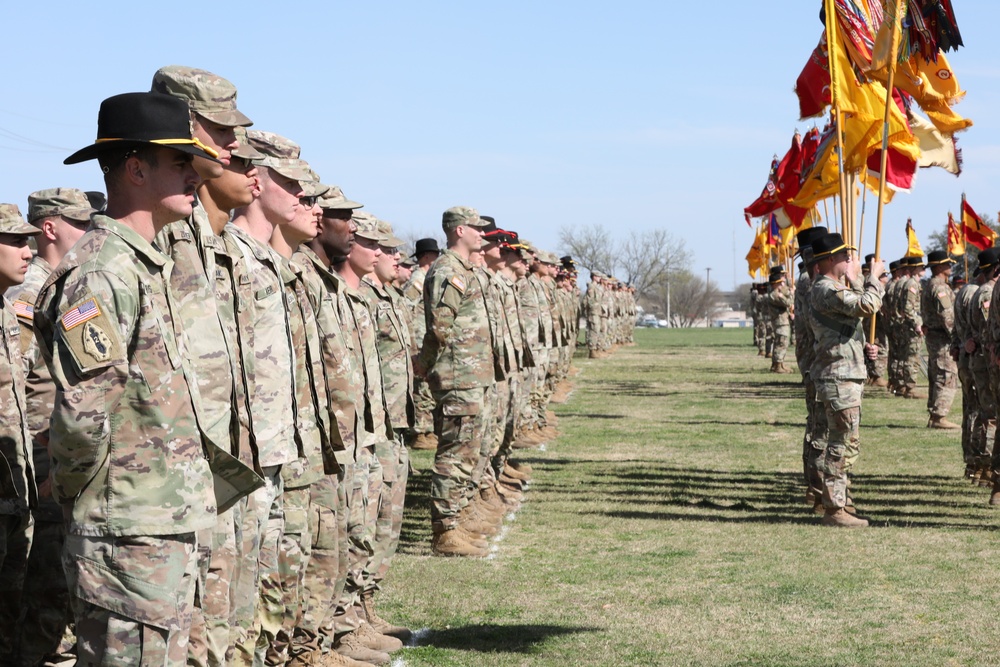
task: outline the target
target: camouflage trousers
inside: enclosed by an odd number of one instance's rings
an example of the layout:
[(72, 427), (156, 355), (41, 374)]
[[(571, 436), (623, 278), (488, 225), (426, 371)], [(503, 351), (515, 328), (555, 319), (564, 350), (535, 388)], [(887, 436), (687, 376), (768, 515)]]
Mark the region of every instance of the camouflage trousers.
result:
[(18, 621), (21, 613), (21, 603), (29, 554), (32, 545), (33, 521), (31, 514), (26, 511), (22, 514), (0, 514), (0, 664), (13, 664), (15, 660)]
[(546, 385), (550, 366), (550, 348), (541, 348), (536, 352), (532, 351), (536, 365), (534, 369), (534, 375), (530, 391), (530, 398), (532, 418), (532, 423), (544, 427), (548, 424), (545, 413), (548, 403), (547, 399), (548, 393)]
[(385, 577), (398, 547), (402, 527), (409, 467), (409, 455), (399, 434), (393, 441), (385, 443), (385, 447), (376, 449), (382, 471), (382, 485), (380, 494), (374, 540), (374, 552), (365, 569), (366, 590), (378, 590), (380, 583)]
[(79, 667), (103, 665), (147, 665), (182, 666), (186, 664), (192, 609), (194, 605), (197, 573), (197, 541), (194, 533), (169, 536), (87, 537), (67, 534), (64, 551), (64, 564), (69, 589), (73, 598)]
[(946, 417), (950, 412), (957, 389), (957, 364), (951, 355), (951, 337), (944, 333), (928, 332), (926, 336), (926, 342), (928, 354), (928, 367), (929, 389), (927, 408), (932, 417)]
[(535, 376), (534, 367), (529, 367), (519, 371), (520, 380), (517, 397), (517, 402), (515, 408), (517, 429), (531, 428), (534, 424), (531, 402), (531, 388)]
[(765, 320), (765, 352), (768, 356), (772, 353), (773, 347), (773, 329), (771, 324), (769, 320)]
[(348, 541), (347, 492), (347, 471), (350, 466), (343, 466), (337, 474), (328, 476), (313, 485), (314, 489), (320, 485), (330, 486), (322, 496), (337, 498), (337, 507), (331, 508), (316, 502), (320, 496), (316, 493), (311, 500), (309, 518), (309, 532), (312, 540), (310, 557), (306, 566), (304, 587), (305, 597), (303, 609), (293, 640), (293, 655), (319, 649), (326, 651), (331, 650), (336, 633), (348, 631), (353, 628), (338, 627), (336, 602), (343, 596), (347, 577), (349, 549)]
[(978, 409), (978, 398), (975, 385), (970, 367), (967, 353), (962, 349), (957, 365), (958, 375), (962, 392), (962, 446), (963, 460), (966, 465), (972, 465), (974, 461), (971, 442), (973, 426)]
[(991, 459), (996, 429), (996, 404), (990, 380), (990, 373), (987, 360), (980, 353), (970, 359), (970, 369), (976, 389), (978, 403), (970, 440), (971, 450), (974, 466), (985, 466)]
[(815, 385), (807, 372), (803, 377), (803, 384), (805, 389), (807, 412), (805, 433), (803, 439), (803, 463), (804, 479), (806, 486), (820, 493), (823, 486), (822, 478), (816, 467), (816, 463), (824, 452), (828, 441), (828, 431), (825, 407), (817, 398)]
[(592, 315), (587, 318), (586, 331), (586, 340), (588, 349), (594, 351), (599, 351), (604, 349), (604, 345), (599, 317)]
[[(500, 450), (507, 435), (507, 426), (511, 416), (511, 384), (506, 380), (500, 380), (488, 388), (485, 401), (493, 404), (492, 418), (486, 428), (481, 447), (479, 461), (473, 474), (473, 479), (476, 489), (482, 488), (486, 484), (492, 484), (493, 479), (491, 463)], [(484, 473), (487, 475), (484, 481)]]
[(492, 417), (493, 405), (485, 399), (487, 392), (485, 388), (459, 389), (443, 392), (435, 392), (435, 430), (438, 436), (438, 443), (431, 481), (431, 521), (449, 531), (457, 525), (459, 513), (467, 503), (474, 489), (473, 476), (480, 459), (483, 440)]
[(434, 398), (428, 383), (422, 377), (414, 376), (413, 394), (414, 408), (414, 424), (410, 430), (416, 435), (434, 433)]
[(73, 621), (71, 602), (62, 563), (62, 554), (65, 536), (65, 524), (61, 521), (39, 520), (34, 523), (32, 543), (28, 559), (22, 599), (23, 612), (18, 632), (19, 640), (19, 665), (27, 667), (41, 663), (47, 665), (72, 665), (76, 663), (75, 638), (71, 625)]
[(232, 664), (239, 665), (263, 664), (264, 653), (281, 627), (283, 604), (277, 576), (279, 543), (283, 532), (284, 518), (282, 507), (283, 480), (278, 466), (269, 466), (262, 469), (265, 484), (248, 497), (241, 523), (241, 536), (243, 544), (242, 570), (238, 583), (235, 603), (235, 622), (231, 629), (233, 636), (231, 640), (235, 647)]
[[(885, 326), (883, 322), (883, 318), (879, 317), (876, 322), (876, 329), (875, 344), (879, 347), (876, 359), (873, 360), (866, 357), (865, 362), (869, 380), (873, 381), (878, 379), (887, 377), (887, 367), (889, 355), (889, 344), (888, 337), (885, 332)], [(864, 319), (864, 328), (866, 339), (868, 339), (870, 328), (870, 318)]]
[(232, 609), (231, 589), (239, 560), (239, 552), (236, 539), (235, 520), (235, 507), (217, 516), (215, 527), (198, 532), (198, 576), (196, 582), (196, 603), (193, 610), (190, 635), (188, 664), (194, 667), (227, 665), (227, 653), (231, 643), (230, 628)]
[(344, 591), (337, 603), (335, 614), (337, 621), (337, 632), (348, 632), (359, 627), (364, 615), (359, 615), (361, 594), (367, 587), (365, 569), (375, 551), (375, 536), (382, 482), (382, 469), (373, 447), (363, 447), (358, 449), (355, 463), (347, 466), (347, 498), (348, 563)]
[(754, 346), (756, 346), (761, 354), (766, 352), (766, 338), (767, 340), (766, 329), (762, 316), (756, 316), (753, 320)]
[(861, 402), (864, 384), (862, 380), (823, 380), (816, 381), (816, 394), (825, 411), (828, 433), (825, 446), (815, 462), (823, 482), (823, 504), (826, 509), (845, 508), (847, 501), (848, 475), (860, 455), (860, 434)]
[(511, 454), (514, 437), (518, 426), (517, 421), (518, 417), (517, 408), (521, 386), (520, 374), (515, 372), (511, 374), (507, 382), (507, 406), (497, 404), (497, 412), (501, 419), (494, 420), (498, 433), (494, 435), (495, 441), (495, 447), (491, 448), (490, 463), (496, 476), (502, 471)]
[(283, 489), (282, 506), (284, 519), (283, 530), (278, 548), (277, 585), (280, 589), (282, 608), (280, 627), (264, 652), (264, 665), (283, 666), (290, 656), (290, 651), (294, 630), (299, 621), (305, 597), (304, 584), (305, 573), (311, 553), (312, 538), (309, 532), (310, 500), (310, 486)]
[(920, 353), (922, 337), (903, 332), (897, 339), (899, 348), (898, 361), (898, 387), (913, 389), (917, 386), (920, 373)]
[(773, 327), (773, 341), (771, 353), (773, 363), (783, 363), (789, 346), (790, 327), (787, 325)]

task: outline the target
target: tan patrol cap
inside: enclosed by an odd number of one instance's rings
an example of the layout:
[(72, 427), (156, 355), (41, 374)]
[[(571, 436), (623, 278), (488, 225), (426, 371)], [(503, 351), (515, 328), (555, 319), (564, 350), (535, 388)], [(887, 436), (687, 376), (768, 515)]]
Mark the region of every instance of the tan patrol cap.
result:
[(164, 66), (154, 74), (150, 91), (167, 94), (187, 100), (191, 110), (217, 124), (229, 127), (253, 125), (252, 121), (236, 108), (237, 88), (229, 81), (210, 72), (200, 69), (181, 66)]
[(21, 213), (16, 204), (1, 203), (0, 206), (0, 234), (8, 234), (22, 236), (27, 236), (36, 235), (41, 233), (41, 229), (25, 222)]
[(88, 197), (83, 191), (72, 188), (53, 188), (33, 192), (28, 198), (28, 222), (33, 223), (40, 219), (49, 217), (62, 216), (78, 221), (89, 222), (92, 214), (97, 210), (91, 206)]
[(355, 236), (375, 241), (381, 244), (388, 238), (378, 230), (378, 224), (379, 220), (373, 215), (364, 211), (355, 211), (352, 216), (357, 228), (355, 232)]
[(318, 202), (321, 208), (333, 210), (352, 210), (362, 208), (364, 205), (347, 199), (339, 186), (333, 185), (324, 193)]
[(378, 219), (376, 226), (377, 231), (386, 238), (379, 243), (384, 247), (394, 249), (405, 245), (405, 241), (395, 236), (391, 224), (384, 220)]
[(443, 214), (442, 219), (442, 226), (444, 230), (454, 229), (460, 226), (486, 227), (490, 222), (482, 219), (475, 208), (460, 206), (448, 208)]
[(301, 150), (298, 144), (285, 137), (274, 133), (255, 130), (247, 130), (248, 143), (266, 157), (253, 161), (258, 165), (270, 168), (288, 178), (304, 183), (313, 180), (307, 163), (299, 159)]

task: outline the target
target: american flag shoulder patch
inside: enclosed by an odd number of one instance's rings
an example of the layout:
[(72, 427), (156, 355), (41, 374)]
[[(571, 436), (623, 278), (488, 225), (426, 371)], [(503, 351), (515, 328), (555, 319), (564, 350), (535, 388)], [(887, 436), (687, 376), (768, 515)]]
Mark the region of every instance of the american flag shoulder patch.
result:
[(15, 313), (19, 317), (29, 320), (33, 320), (34, 309), (34, 305), (28, 302), (20, 300), (15, 300), (13, 304)]
[(449, 281), (459, 292), (464, 293), (466, 288), (464, 281), (458, 276), (453, 276)]
[(63, 313), (60, 319), (63, 329), (68, 331), (81, 324), (101, 315), (101, 311), (94, 297), (90, 297)]

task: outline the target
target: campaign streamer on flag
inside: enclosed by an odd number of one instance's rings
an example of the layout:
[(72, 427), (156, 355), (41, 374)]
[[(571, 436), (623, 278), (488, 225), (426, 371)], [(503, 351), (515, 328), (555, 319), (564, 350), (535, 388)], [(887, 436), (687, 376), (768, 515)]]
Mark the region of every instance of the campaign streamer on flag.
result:
[(912, 220), (908, 218), (906, 226), (906, 234), (908, 247), (905, 257), (923, 257), (923, 251), (912, 224)]
[(951, 212), (948, 213), (948, 229), (947, 242), (949, 255), (956, 256), (964, 255), (966, 251), (965, 240), (960, 227), (955, 221)]
[(963, 195), (961, 216), (964, 233), (966, 240), (973, 245), (981, 250), (993, 247), (997, 236), (997, 233), (987, 226), (967, 202)]

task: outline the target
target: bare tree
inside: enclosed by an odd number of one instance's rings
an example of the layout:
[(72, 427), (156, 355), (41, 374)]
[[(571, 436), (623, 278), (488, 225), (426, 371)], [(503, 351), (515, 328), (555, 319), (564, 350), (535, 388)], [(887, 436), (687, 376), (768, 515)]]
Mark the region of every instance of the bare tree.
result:
[(666, 281), (654, 287), (658, 296), (657, 304), (667, 312), (667, 296), (669, 292), (669, 301), (670, 323), (671, 327), (688, 328), (703, 322), (709, 323), (718, 311), (718, 305), (721, 295), (715, 284), (710, 282), (706, 288), (706, 282), (687, 269), (682, 269), (671, 273), (668, 291)]
[(572, 256), (576, 262), (591, 271), (597, 271), (613, 275), (616, 264), (615, 258), (617, 253), (616, 244), (609, 231), (602, 226), (597, 224), (578, 227), (564, 227), (560, 229), (559, 237), (562, 250)]
[(673, 271), (690, 266), (691, 254), (687, 249), (684, 240), (676, 238), (665, 229), (656, 229), (640, 232), (631, 232), (628, 238), (620, 243), (618, 254), (625, 280), (636, 288), (638, 294), (645, 295), (657, 285), (667, 279)]
[[(966, 241), (965, 256), (958, 255), (954, 256), (958, 261), (953, 270), (953, 276), (965, 278), (965, 268), (966, 262), (971, 270), (977, 266), (978, 254), (981, 250)], [(944, 227), (928, 234), (925, 251), (946, 250), (948, 238), (947, 231), (947, 224)], [(980, 214), (984, 223), (996, 232), (1000, 232), (1000, 225), (990, 214)], [(962, 221), (955, 221), (960, 225)]]

